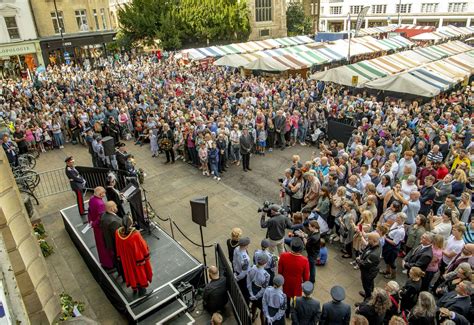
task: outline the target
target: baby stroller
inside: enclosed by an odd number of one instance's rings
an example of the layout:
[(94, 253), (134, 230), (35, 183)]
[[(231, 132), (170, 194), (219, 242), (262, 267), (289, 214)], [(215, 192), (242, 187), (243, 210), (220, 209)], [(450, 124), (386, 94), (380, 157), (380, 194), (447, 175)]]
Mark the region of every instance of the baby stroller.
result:
[(326, 132), (321, 128), (316, 128), (313, 133), (309, 135), (309, 142), (314, 145), (316, 145), (319, 149), (319, 144), (322, 143), (326, 142), (328, 139)]

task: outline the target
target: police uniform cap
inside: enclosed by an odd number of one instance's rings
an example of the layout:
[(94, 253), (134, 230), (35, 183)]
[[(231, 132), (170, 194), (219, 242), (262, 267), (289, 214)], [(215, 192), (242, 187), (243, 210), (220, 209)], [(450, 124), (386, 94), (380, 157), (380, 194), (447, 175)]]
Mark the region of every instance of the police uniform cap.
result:
[(262, 252), (261, 252), (256, 255), (256, 260), (258, 264), (263, 265), (267, 263), (269, 259), (268, 255)]
[(330, 291), (331, 296), (333, 300), (338, 301), (343, 301), (345, 298), (345, 289), (340, 286), (333, 286)]
[(266, 248), (270, 247), (270, 243), (267, 239), (263, 239), (261, 242), (261, 246), (262, 248)]
[(313, 283), (309, 281), (307, 281), (302, 284), (302, 289), (305, 294), (308, 295), (312, 294), (314, 287)]
[(291, 241), (290, 247), (293, 252), (298, 253), (302, 251), (304, 247), (304, 244), (301, 238), (297, 237), (293, 237)]
[(73, 156), (68, 156), (65, 160), (66, 163), (70, 162), (73, 158)]
[(282, 286), (284, 283), (284, 278), (281, 274), (277, 274), (274, 278), (273, 280), (273, 284), (278, 287)]
[(246, 246), (250, 244), (250, 240), (249, 237), (244, 237), (240, 239), (239, 240), (238, 245), (241, 246)]

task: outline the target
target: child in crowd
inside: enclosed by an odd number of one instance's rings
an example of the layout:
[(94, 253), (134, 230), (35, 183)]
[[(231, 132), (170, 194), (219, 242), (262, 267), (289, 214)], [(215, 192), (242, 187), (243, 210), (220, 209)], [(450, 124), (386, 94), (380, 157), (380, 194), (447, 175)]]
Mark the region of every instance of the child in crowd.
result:
[(328, 257), (328, 249), (327, 251), (326, 243), (324, 239), (321, 239), (320, 242), (320, 251), (316, 261), (316, 265), (320, 266), (324, 266), (326, 264)]
[(208, 152), (208, 156), (211, 173), (214, 176), (212, 177), (218, 181), (222, 180), (221, 179), (218, 171), (219, 161), (219, 150), (217, 149), (216, 142), (212, 142), (210, 151), (209, 149)]
[(208, 151), (205, 142), (202, 142), (199, 149), (198, 154), (200, 161), (202, 172), (204, 176), (210, 176), (208, 168)]
[(42, 128), (38, 127), (39, 126), (35, 124), (34, 127), (34, 133), (36, 145), (37, 150), (42, 151), (40, 152), (45, 152), (45, 149), (43, 143), (43, 132)]
[(159, 148), (158, 143), (158, 139), (157, 135), (152, 131), (154, 130), (149, 130), (148, 139), (149, 137), (150, 143), (150, 147), (152, 154), (152, 158), (157, 157)]
[(263, 125), (258, 125), (257, 128), (257, 141), (256, 150), (257, 154), (264, 155), (265, 155), (266, 142), (267, 136), (267, 131), (265, 130)]

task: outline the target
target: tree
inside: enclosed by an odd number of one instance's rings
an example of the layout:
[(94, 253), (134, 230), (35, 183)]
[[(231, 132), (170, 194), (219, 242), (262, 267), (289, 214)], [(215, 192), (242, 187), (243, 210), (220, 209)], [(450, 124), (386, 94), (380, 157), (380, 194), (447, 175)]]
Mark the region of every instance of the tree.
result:
[(286, 14), (288, 35), (291, 36), (306, 34), (310, 33), (312, 28), (311, 17), (305, 16), (303, 7), (301, 2), (291, 2), (288, 6)]

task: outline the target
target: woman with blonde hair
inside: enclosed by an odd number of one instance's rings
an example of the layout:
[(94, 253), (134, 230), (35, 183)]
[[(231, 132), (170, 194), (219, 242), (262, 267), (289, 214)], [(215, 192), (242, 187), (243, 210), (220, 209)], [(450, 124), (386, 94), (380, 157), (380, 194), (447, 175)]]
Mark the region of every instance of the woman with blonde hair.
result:
[(457, 205), (457, 207), (460, 213), (460, 217), (459, 218), (462, 223), (469, 223), (472, 210), (471, 194), (468, 192), (463, 192), (461, 195), (460, 200)]
[(400, 303), (401, 309), (407, 312), (411, 310), (415, 304), (419, 293), (421, 290), (422, 279), (425, 274), (420, 268), (415, 266), (409, 270), (409, 277), (404, 286), (401, 288), (400, 293), (401, 302)]
[(436, 323), (436, 305), (435, 300), (432, 294), (426, 291), (422, 291), (419, 295), (415, 306), (412, 310), (408, 317), (408, 324), (412, 324), (435, 325)]
[(468, 179), (463, 169), (457, 168), (453, 176), (453, 180), (451, 184), (452, 186), (451, 194), (455, 196), (456, 198), (456, 202), (458, 202), (461, 198), (462, 193), (465, 191), (467, 182), (468, 182)]
[(232, 229), (231, 233), (231, 237), (227, 240), (227, 244), (229, 260), (231, 264), (232, 265), (234, 253), (235, 248), (238, 247), (238, 243), (240, 238), (242, 237), (242, 233), (243, 233), (241, 228), (236, 227)]
[[(366, 242), (364, 239), (365, 235), (370, 232), (372, 228), (372, 224), (373, 216), (372, 211), (366, 210), (361, 213), (360, 220), (357, 224), (355, 228), (355, 234), (353, 240), (353, 248), (357, 258), (362, 251), (366, 246)], [(354, 260), (350, 265), (354, 265), (354, 269), (358, 269), (357, 263)]]

